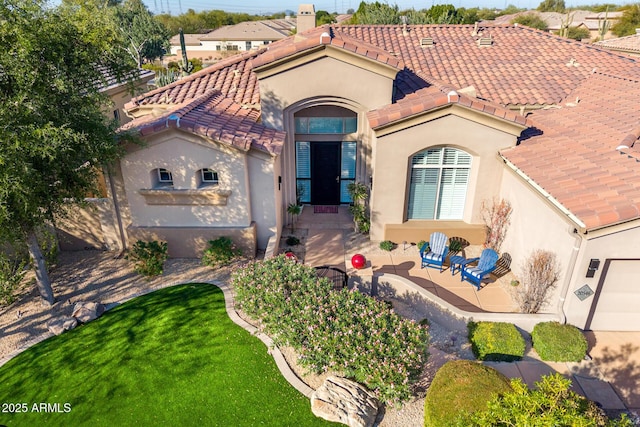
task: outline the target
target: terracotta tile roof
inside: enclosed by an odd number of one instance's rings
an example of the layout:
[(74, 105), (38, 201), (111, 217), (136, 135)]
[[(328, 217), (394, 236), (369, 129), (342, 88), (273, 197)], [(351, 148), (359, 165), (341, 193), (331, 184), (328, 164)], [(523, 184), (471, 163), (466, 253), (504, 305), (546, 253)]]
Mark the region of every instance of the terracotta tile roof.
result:
[(372, 129), (377, 129), (394, 122), (403, 120), (444, 106), (457, 104), (524, 126), (531, 123), (523, 116), (498, 105), (474, 98), (469, 97), (445, 86), (438, 87), (433, 85), (409, 95), (395, 103), (367, 113), (367, 118)]
[(171, 84), (154, 90), (135, 98), (124, 107), (128, 109), (145, 105), (177, 105), (191, 101), (211, 89), (217, 89), (226, 97), (230, 97), (233, 101), (242, 105), (250, 105), (255, 106), (259, 105), (259, 90), (256, 77), (252, 70), (251, 60), (267, 50), (262, 49), (230, 57)]
[[(329, 45), (351, 51), (357, 54), (391, 66), (400, 70), (406, 67), (399, 58), (391, 52), (380, 48), (375, 44), (352, 35), (347, 34), (334, 31), (335, 27), (324, 25), (305, 32), (297, 36), (283, 40), (281, 42), (272, 44), (267, 53), (263, 54), (253, 62), (253, 66), (257, 68), (261, 66), (280, 59), (325, 45)], [(329, 37), (322, 36), (327, 33)]]
[(142, 137), (164, 131), (169, 128), (180, 129), (246, 151), (252, 148), (266, 152), (272, 155), (280, 155), (285, 139), (285, 132), (269, 128), (259, 123), (260, 115), (257, 110), (243, 107), (224, 95), (220, 91), (213, 89), (206, 92), (184, 106), (176, 108), (158, 117), (151, 115), (142, 116), (124, 125), (121, 129), (126, 130), (135, 129)]
[(635, 54), (640, 54), (640, 33), (633, 35), (605, 40), (594, 43), (594, 45), (610, 50), (630, 53)]
[[(636, 179), (640, 158), (640, 114), (636, 104), (639, 98), (640, 62), (636, 59), (525, 27), (510, 25), (482, 25), (478, 27), (463, 25), (358, 26), (327, 25), (271, 44), (265, 49), (229, 58), (186, 78), (137, 98), (126, 107), (165, 105), (179, 111), (181, 125), (193, 126), (195, 132), (214, 135), (233, 145), (246, 148), (246, 138), (254, 138), (251, 143), (275, 154), (282, 148), (283, 134), (259, 126), (259, 89), (254, 67), (261, 66), (328, 45), (364, 56), (396, 68), (395, 94), (388, 106), (367, 113), (372, 126), (377, 127), (454, 102), (527, 126), (519, 146), (502, 154), (591, 229), (640, 217), (640, 180)], [(178, 124), (168, 113), (160, 120), (140, 118), (129, 125), (150, 128), (154, 131)], [(509, 111), (520, 107), (539, 108), (554, 107), (537, 111), (526, 119)], [(477, 99), (461, 94), (460, 89), (474, 87)], [(456, 99), (446, 96), (452, 89), (459, 93)], [(479, 37), (487, 37), (487, 45), (478, 44)], [(618, 145), (627, 145), (629, 149), (617, 151)], [(231, 136), (235, 131), (241, 135), (237, 141)], [(423, 43), (428, 37), (434, 44)], [(325, 31), (331, 37), (320, 37)]]
[[(537, 111), (529, 117), (543, 133), (524, 140), (516, 147), (503, 151), (502, 155), (517, 167), (584, 223), (588, 230), (640, 218), (640, 180), (636, 179), (640, 171), (640, 110), (637, 106), (637, 101), (640, 97), (640, 79), (630, 79), (595, 73), (571, 94), (560, 107)], [(624, 144), (629, 148), (617, 148)]]
[[(427, 74), (456, 88), (474, 86), (479, 97), (506, 106), (530, 105), (534, 106), (556, 104), (566, 97), (572, 90), (596, 68), (600, 71), (614, 74), (640, 76), (640, 67), (637, 62), (620, 55), (603, 53), (599, 48), (526, 27), (510, 25), (480, 25), (476, 34), (472, 25), (409, 25), (404, 36), (402, 26), (356, 26), (331, 26), (336, 35), (345, 34), (377, 46), (386, 52), (394, 52), (407, 68), (418, 74)], [(478, 46), (477, 40), (481, 35), (485, 37), (491, 36), (492, 44), (488, 46)], [(422, 38), (432, 38), (433, 46), (421, 47)]]

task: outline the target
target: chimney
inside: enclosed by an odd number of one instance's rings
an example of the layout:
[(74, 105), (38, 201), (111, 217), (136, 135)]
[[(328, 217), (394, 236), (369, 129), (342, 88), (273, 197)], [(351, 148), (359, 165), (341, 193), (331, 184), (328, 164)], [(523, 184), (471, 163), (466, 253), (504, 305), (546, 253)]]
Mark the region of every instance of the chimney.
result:
[(316, 27), (316, 18), (315, 9), (313, 4), (300, 4), (299, 7), (297, 17), (297, 29), (296, 31), (298, 34)]

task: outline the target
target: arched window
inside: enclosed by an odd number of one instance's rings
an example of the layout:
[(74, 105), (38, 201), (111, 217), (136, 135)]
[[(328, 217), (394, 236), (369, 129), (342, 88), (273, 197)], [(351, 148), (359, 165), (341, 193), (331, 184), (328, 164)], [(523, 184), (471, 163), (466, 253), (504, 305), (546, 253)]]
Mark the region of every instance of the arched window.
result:
[(218, 185), (219, 181), (217, 172), (211, 169), (207, 168), (203, 168), (198, 171), (197, 174), (198, 187), (204, 187), (209, 186)]
[(158, 168), (151, 171), (151, 176), (152, 186), (156, 188), (159, 187), (173, 187), (173, 179), (171, 171), (163, 168)]
[(432, 148), (415, 154), (411, 160), (409, 198), (407, 219), (462, 219), (472, 158), (468, 153), (458, 149), (446, 147)]

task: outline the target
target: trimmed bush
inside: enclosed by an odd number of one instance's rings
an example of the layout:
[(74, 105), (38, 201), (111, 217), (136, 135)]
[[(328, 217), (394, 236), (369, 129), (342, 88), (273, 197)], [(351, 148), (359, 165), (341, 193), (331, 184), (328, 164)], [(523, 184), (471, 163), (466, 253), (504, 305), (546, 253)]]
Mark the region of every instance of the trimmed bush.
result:
[(281, 255), (267, 260), (252, 262), (232, 274), (232, 284), (236, 293), (236, 305), (252, 318), (258, 321), (277, 343), (291, 345), (299, 353), (301, 364), (312, 371), (320, 373), (332, 370), (367, 386), (381, 400), (388, 403), (406, 401), (412, 396), (411, 387), (418, 377), (427, 359), (428, 328), (409, 320), (404, 319), (389, 309), (386, 303), (354, 290), (334, 291), (332, 282), (325, 278), (318, 278), (313, 267), (292, 262)]
[(379, 246), (381, 250), (387, 251), (391, 251), (393, 250), (395, 245), (394, 244), (392, 241), (386, 240), (381, 242), (380, 242)]
[(472, 343), (472, 349), (475, 355), (479, 360), (488, 361), (504, 361), (509, 362), (521, 360), (525, 350), (525, 340), (513, 324), (500, 322), (468, 322), (469, 341)]
[(139, 274), (148, 278), (154, 277), (162, 274), (165, 261), (168, 257), (168, 248), (166, 242), (151, 241), (149, 242), (138, 240), (131, 248), (126, 258), (134, 263), (134, 270)]
[(236, 258), (242, 255), (242, 251), (236, 248), (230, 237), (218, 237), (220, 238), (208, 241), (208, 246), (205, 250), (202, 257), (202, 264), (210, 267), (217, 268), (228, 265)]
[(532, 332), (532, 336), (533, 346), (542, 360), (558, 362), (578, 362), (584, 359), (587, 349), (587, 340), (579, 329), (574, 326), (557, 322), (544, 322), (536, 324)]
[(508, 379), (498, 371), (474, 361), (462, 360), (454, 360), (446, 363), (438, 370), (428, 390), (425, 401), (425, 416), (424, 423), (425, 427), (449, 427), (455, 424), (455, 420), (459, 418), (463, 419), (472, 413), (486, 409), (487, 403), (494, 395), (500, 395), (511, 390)]

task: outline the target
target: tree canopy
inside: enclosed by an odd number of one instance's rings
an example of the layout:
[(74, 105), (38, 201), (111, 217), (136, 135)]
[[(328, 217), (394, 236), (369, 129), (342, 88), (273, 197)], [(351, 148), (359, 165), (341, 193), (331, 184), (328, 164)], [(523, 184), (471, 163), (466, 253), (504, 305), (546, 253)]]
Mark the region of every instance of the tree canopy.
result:
[(636, 28), (640, 28), (640, 3), (637, 3), (626, 6), (622, 8), (623, 14), (619, 21), (611, 28), (612, 33), (619, 37), (636, 34)]
[(564, 13), (566, 9), (565, 2), (564, 0), (543, 0), (537, 8), (538, 11), (543, 12), (553, 12)]
[(534, 12), (528, 13), (520, 15), (511, 20), (511, 23), (515, 23), (544, 31), (547, 30), (548, 25), (541, 17)]
[(145, 62), (151, 62), (157, 58), (161, 58), (165, 54), (169, 47), (169, 33), (162, 23), (154, 19), (147, 7), (141, 0), (126, 0), (120, 5), (115, 8), (115, 15), (118, 25), (127, 41), (126, 50), (136, 62), (139, 68)]
[(70, 200), (82, 201), (87, 194), (97, 191), (97, 169), (115, 160), (121, 151), (115, 137), (116, 122), (106, 121), (104, 113), (108, 98), (100, 92), (107, 79), (113, 77), (123, 80), (134, 72), (135, 66), (123, 50), (121, 36), (110, 18), (90, 2), (70, 4), (65, 3), (53, 9), (41, 0), (12, 0), (0, 3), (0, 44), (4, 49), (0, 60), (0, 161), (0, 237), (8, 241), (26, 241), (36, 266), (36, 277), (41, 294), (49, 303), (53, 303), (53, 296), (35, 232), (39, 226), (52, 220), (55, 214), (62, 212)]

